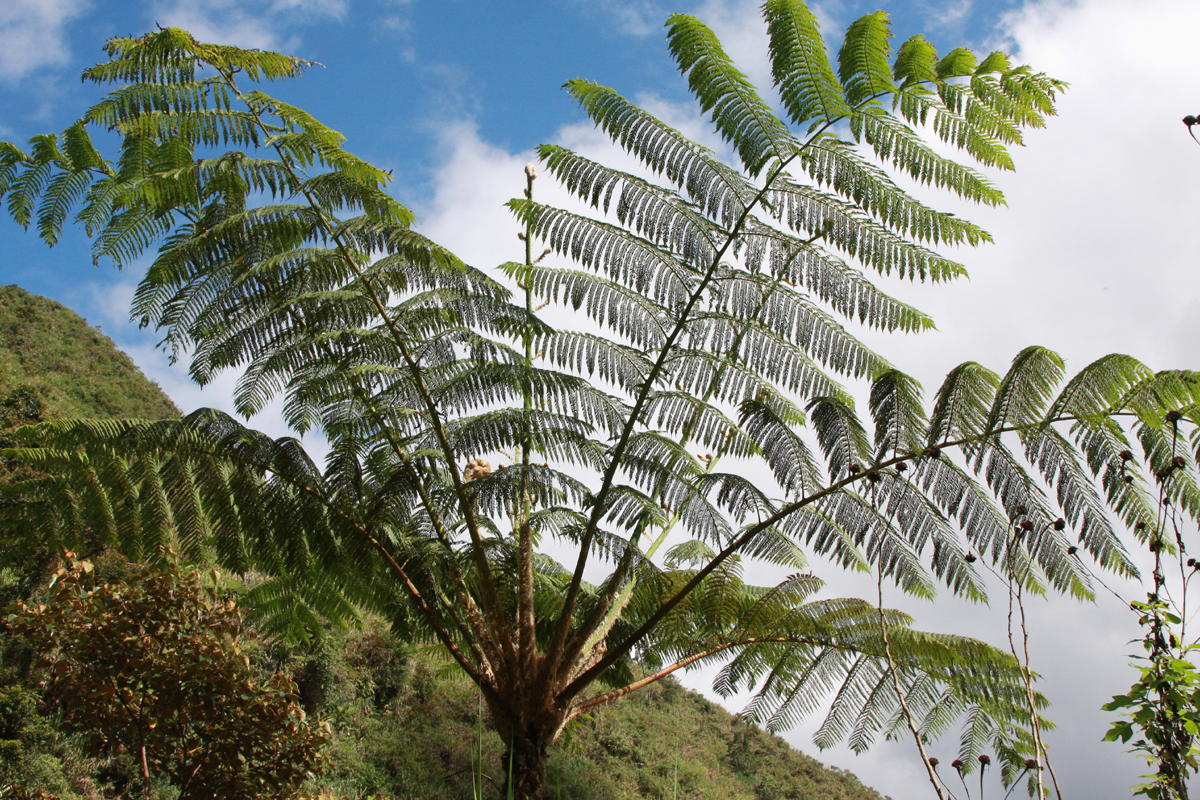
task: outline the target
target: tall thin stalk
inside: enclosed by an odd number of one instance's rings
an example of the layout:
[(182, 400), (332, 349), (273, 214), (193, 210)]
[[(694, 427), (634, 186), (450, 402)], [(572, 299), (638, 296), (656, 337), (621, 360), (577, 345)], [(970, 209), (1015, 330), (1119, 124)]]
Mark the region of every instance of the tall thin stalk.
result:
[[(1032, 520), (1014, 521), (1015, 529), (1009, 540), (1009, 548), (1006, 555), (1007, 567), (1005, 571), (1008, 593), (1007, 633), (1011, 653), (1020, 666), (1030, 718), (1030, 728), (1035, 750), (1032, 766), (1027, 763), (1026, 772), (1033, 768), (1038, 800), (1046, 798), (1046, 789), (1042, 775), (1044, 750), (1041, 736), (1040, 719), (1036, 705), (1036, 697), (1033, 687), (1028, 641), (1029, 637), (1023, 599), (1023, 580), (1027, 572), (1018, 577), (1016, 573), (1017, 560), (1014, 554), (1022, 548), (1021, 539), (1022, 533), (1033, 531)], [(1013, 634), (1013, 623), (1014, 601), (1019, 611), (1019, 622), (1022, 641), (1022, 652), (1018, 653)], [(1019, 508), (1016, 517), (1025, 516), (1024, 510)]]
[(884, 652), (892, 678), (895, 693), (908, 727), (913, 737), (930, 781), (939, 800), (947, 800), (945, 792), (924, 745), (924, 741), (909, 707), (906, 696), (901, 685), (896, 664), (890, 646), (886, 617), (883, 605), (883, 569), (881, 565), (878, 570), (877, 582), (879, 627), (884, 646)]

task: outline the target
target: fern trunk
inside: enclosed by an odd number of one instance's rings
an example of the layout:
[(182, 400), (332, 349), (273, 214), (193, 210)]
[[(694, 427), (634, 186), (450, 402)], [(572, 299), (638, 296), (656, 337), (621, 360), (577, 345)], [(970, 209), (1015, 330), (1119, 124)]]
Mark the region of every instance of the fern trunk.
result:
[(515, 728), (509, 735), (503, 759), (507, 773), (505, 783), (507, 797), (517, 800), (540, 800), (544, 796), (549, 749), (554, 729), (547, 729), (542, 725), (534, 723)]

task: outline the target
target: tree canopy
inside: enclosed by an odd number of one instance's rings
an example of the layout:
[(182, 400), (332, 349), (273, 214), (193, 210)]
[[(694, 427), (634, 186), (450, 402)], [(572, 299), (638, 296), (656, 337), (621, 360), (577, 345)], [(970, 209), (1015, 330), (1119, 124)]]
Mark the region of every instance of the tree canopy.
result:
[[(413, 214), (384, 191), (390, 176), (346, 151), (337, 132), (253, 84), (300, 76), (309, 61), (199, 42), (176, 28), (108, 42), (109, 60), (84, 73), (109, 93), (64, 133), (0, 146), (0, 190), (14, 219), (54, 244), (71, 214), (94, 239), (93, 257), (127, 267), (154, 253), (134, 300), (134, 317), (158, 328), (202, 384), (224, 370), (238, 370), (237, 409), (249, 418), (278, 396), (294, 430), (323, 429), (332, 448), (322, 468), (291, 438), (273, 440), (216, 411), (199, 410), (180, 422), (62, 422), (26, 429), (19, 457), (53, 475), (14, 488), (26, 501), (3, 508), (6, 524), (68, 546), (87, 530), (134, 558), (160, 559), (171, 549), (270, 577), (253, 592), (258, 608), (295, 633), (366, 607), (384, 613), (405, 636), (438, 641), (484, 693), (508, 750), (517, 797), (541, 797), (546, 750), (569, 720), (679, 668), (724, 658), (718, 690), (754, 689), (747, 716), (774, 729), (791, 724), (834, 694), (818, 742), (850, 741), (856, 749), (908, 727), (919, 745), (966, 715), (960, 755), (971, 763), (990, 742), (1014, 781), (1029, 756), (1041, 764), (1039, 697), (1018, 658), (970, 638), (916, 632), (905, 615), (882, 608), (883, 581), (928, 598), (940, 588), (982, 601), (984, 565), (1027, 591), (1092, 596), (1091, 566), (1135, 574), (1109, 510), (1138, 532), (1155, 523), (1154, 503), (1132, 461), (1155, 473), (1174, 457), (1186, 460), (1174, 497), (1192, 515), (1199, 509), (1193, 454), (1177, 447), (1178, 422), (1194, 423), (1200, 385), (1194, 372), (1156, 373), (1129, 356), (1109, 355), (1069, 377), (1059, 356), (1040, 346), (1021, 351), (1003, 377), (973, 362), (954, 368), (926, 407), (919, 383), (858, 340), (844, 323), (906, 333), (931, 327), (930, 317), (879, 289), (871, 273), (924, 281), (948, 281), (966, 272), (937, 248), (988, 242), (986, 230), (920, 202), (895, 182), (900, 175), (978, 203), (1002, 204), (1003, 194), (968, 162), (1005, 169), (1024, 129), (1043, 125), (1063, 84), (994, 52), (981, 59), (963, 47), (941, 56), (919, 35), (892, 51), (885, 12), (854, 21), (832, 60), (812, 12), (796, 0), (769, 0), (764, 7), (779, 114), (734, 65), (711, 30), (694, 17), (671, 16), (666, 41), (691, 91), (737, 160), (732, 164), (603, 85), (574, 79), (565, 88), (610, 139), (643, 163), (644, 174), (622, 172), (555, 145), (538, 148), (541, 167), (594, 210), (590, 215), (537, 202), (535, 165), (527, 167), (524, 197), (511, 202), (526, 254), (494, 271), (467, 264), (412, 229)], [(878, 599), (828, 599), (805, 567), (808, 553), (878, 577)], [(755, 586), (743, 576), (756, 561), (779, 565), (792, 574), (777, 586)], [(586, 323), (573, 331), (549, 323), (543, 303), (572, 309)], [(574, 563), (557, 564), (538, 545), (551, 537), (573, 548)], [(117, 133), (121, 150), (110, 161), (93, 138), (95, 129)], [(865, 414), (843, 382), (870, 382)]]

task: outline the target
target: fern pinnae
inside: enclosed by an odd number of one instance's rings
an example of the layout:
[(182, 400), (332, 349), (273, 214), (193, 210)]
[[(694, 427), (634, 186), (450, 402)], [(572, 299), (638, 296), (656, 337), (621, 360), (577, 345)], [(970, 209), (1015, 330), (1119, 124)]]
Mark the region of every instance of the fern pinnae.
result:
[(780, 337), (788, 344), (805, 350), (804, 358), (813, 357), (840, 373), (860, 377), (881, 371), (886, 363), (851, 334), (834, 318), (791, 287), (764, 278), (736, 272), (727, 276), (721, 275), (717, 285), (718, 294), (712, 307), (738, 321), (727, 324), (739, 326), (741, 338), (766, 335)]
[[(642, 294), (609, 278), (584, 272), (564, 269), (544, 270), (535, 267), (528, 275), (532, 285), (540, 295), (578, 310), (583, 309), (588, 317), (611, 330), (627, 342), (643, 351), (657, 351), (670, 332), (665, 329), (663, 317), (664, 307)], [(652, 362), (646, 364), (643, 374), (648, 373), (652, 366)]]
[[(1012, 367), (1000, 382), (982, 436), (985, 440), (998, 430), (1006, 426), (1021, 427), (1031, 425), (1041, 420), (1044, 409), (1051, 400), (1051, 393), (1061, 380), (1064, 372), (1064, 363), (1059, 355), (1042, 347), (1032, 346), (1020, 352), (1014, 359)], [(981, 448), (975, 460), (977, 470), (986, 450)]]
[[(876, 697), (880, 678), (876, 660), (865, 654), (860, 654), (854, 660), (837, 690), (824, 719), (812, 738), (814, 745), (823, 750), (836, 746), (846, 736), (872, 699)], [(859, 752), (852, 744), (852, 749)]]
[[(673, 191), (662, 188), (631, 174), (615, 170), (561, 148), (552, 150), (547, 147), (542, 151), (549, 153), (549, 162), (558, 167), (566, 187), (605, 213), (613, 213), (618, 222), (658, 245), (685, 256), (685, 260), (703, 263), (712, 258), (704, 254), (706, 249), (715, 249), (715, 243), (721, 239), (722, 228), (707, 217), (693, 204), (682, 199)], [(526, 201), (514, 200), (509, 204), (515, 213), (527, 215), (533, 219), (538, 233), (548, 239), (541, 231), (540, 214), (565, 212)]]
[(819, 444), (826, 457), (830, 477), (835, 480), (862, 469), (871, 459), (871, 450), (865, 430), (857, 419), (849, 398), (827, 397), (815, 397), (807, 407), (809, 418), (816, 432)]
[(981, 436), (987, 428), (987, 422), (1000, 381), (999, 375), (974, 362), (966, 362), (950, 371), (939, 389), (930, 418), (926, 443), (931, 448), (943, 442), (974, 439)]
[(1107, 505), (1094, 488), (1069, 441), (1054, 428), (1049, 426), (1034, 434), (1026, 435), (1024, 443), (1027, 460), (1038, 468), (1047, 484), (1055, 488), (1059, 505), (1067, 521), (1078, 534), (1079, 541), (1105, 569), (1130, 577), (1137, 574), (1136, 568), (1109, 522)]
[(820, 34), (816, 18), (805, 5), (787, 0), (769, 0), (762, 9), (768, 25), (773, 78), (793, 124), (800, 126), (832, 123), (846, 116), (850, 109), (844, 90), (838, 81), (826, 54), (824, 38)]
[(50, 182), (54, 167), (53, 155), (38, 159), (36, 154), (32, 157), (21, 154), (19, 161), (13, 161), (27, 168), (8, 181), (5, 190), (8, 201), (7, 207), (9, 213), (17, 223), (23, 227), (27, 227), (35, 212), (36, 197), (42, 194), (46, 185)]
[(896, 528), (892, 516), (875, 506), (865, 498), (848, 492), (842, 492), (828, 506), (844, 527), (854, 534), (868, 562), (884, 577), (891, 578), (904, 592), (926, 599), (932, 599), (936, 594), (936, 588), (921, 562), (917, 542), (913, 542)]
[[(754, 201), (756, 188), (738, 172), (719, 161), (711, 151), (694, 142), (606, 87), (588, 81), (574, 80), (566, 83), (565, 88), (604, 131), (656, 173), (663, 174), (706, 213), (727, 227)], [(543, 144), (538, 150), (539, 156), (561, 179), (563, 173), (558, 160), (570, 157), (565, 149)]]
[[(1158, 425), (1140, 423), (1135, 428), (1135, 433), (1143, 451), (1148, 471), (1160, 485), (1159, 493), (1187, 513), (1194, 520), (1200, 518), (1200, 486), (1196, 478), (1196, 467), (1186, 447), (1180, 447), (1173, 423), (1165, 421)], [(1183, 468), (1172, 468), (1176, 457), (1182, 459)]]
[(735, 68), (712, 31), (696, 18), (674, 13), (666, 22), (668, 46), (680, 70), (685, 76), (703, 111), (708, 112), (722, 137), (733, 144), (748, 173), (756, 178), (772, 159), (785, 160), (795, 151), (795, 144), (790, 132), (773, 114), (742, 73)]
[[(850, 116), (850, 131), (857, 141), (866, 142), (880, 159), (902, 170), (917, 182), (951, 192), (966, 199), (991, 206), (1004, 204), (1004, 196), (997, 187), (983, 175), (970, 167), (959, 163), (938, 153), (909, 127), (891, 115), (869, 108)], [(973, 232), (978, 241), (992, 241), (986, 232), (973, 227), (964, 230)]]
[(819, 485), (819, 470), (815, 459), (802, 438), (796, 434), (789, 422), (800, 420), (799, 410), (794, 407), (776, 408), (777, 403), (770, 402), (771, 398), (744, 400), (739, 409), (739, 425), (752, 440), (772, 471), (774, 478), (786, 497), (793, 497), (815, 490)]
[(556, 252), (566, 254), (598, 272), (607, 272), (612, 279), (648, 296), (656, 302), (671, 306), (685, 302), (695, 281), (695, 275), (678, 256), (686, 257), (698, 255), (689, 251), (688, 236), (676, 237), (669, 226), (666, 231), (678, 246), (678, 255), (620, 227), (556, 209), (537, 209), (538, 213), (534, 228), (537, 235), (545, 239)]
[[(776, 179), (769, 195), (774, 217), (796, 233), (821, 232), (820, 238), (883, 275), (895, 268), (902, 277), (911, 276), (919, 263), (946, 263), (936, 268), (943, 274), (962, 269), (919, 243), (975, 246), (991, 238), (986, 232), (970, 223), (948, 214), (941, 214), (923, 206), (903, 203), (888, 196), (888, 192), (898, 192), (897, 186), (872, 187), (867, 195), (857, 184), (862, 176), (853, 173), (868, 170), (867, 165), (855, 165), (852, 170), (842, 143), (827, 141), (814, 147), (812, 157), (801, 161), (821, 168), (818, 179), (840, 194), (843, 190), (854, 193), (849, 200), (816, 186), (809, 186), (784, 178)], [(863, 212), (865, 196), (874, 198), (866, 206), (874, 215)]]
[(1091, 424), (1098, 424), (1111, 411), (1121, 407), (1122, 402), (1135, 387), (1153, 377), (1153, 372), (1138, 360), (1121, 354), (1109, 354), (1089, 364), (1067, 383), (1045, 412), (1045, 418), (1050, 421), (1066, 416)]
[(606, 383), (619, 387), (628, 392), (635, 388), (649, 369), (650, 365), (642, 350), (624, 346), (594, 335), (572, 331), (554, 331), (535, 338), (534, 345), (552, 363), (590, 377), (594, 376)]
[(916, 380), (894, 368), (875, 376), (869, 396), (869, 409), (875, 425), (874, 443), (877, 461), (886, 460), (889, 452), (893, 455), (918, 452), (922, 449), (922, 436), (927, 426), (921, 398), (921, 386)]
[(888, 331), (920, 332), (934, 327), (932, 319), (915, 308), (882, 292), (863, 276), (860, 271), (821, 249), (813, 247), (805, 247), (789, 260), (777, 277), (808, 289), (817, 298), (845, 317), (857, 319), (870, 327)]
[[(817, 187), (804, 193), (811, 196), (825, 186), (850, 202), (882, 224), (882, 232), (891, 226), (920, 238), (932, 239), (933, 230), (939, 230), (939, 237), (946, 238), (939, 228), (962, 229), (964, 224), (949, 215), (941, 214), (908, 197), (896, 186), (882, 169), (871, 164), (856, 153), (852, 145), (829, 135), (824, 135), (808, 145), (798, 162)], [(899, 236), (880, 233), (872, 242), (874, 249), (866, 249), (844, 235), (842, 242), (848, 253), (859, 258), (881, 274), (889, 274), (894, 270), (903, 278), (939, 281), (952, 279), (966, 274), (964, 266)]]
[(936, 503), (925, 496), (916, 483), (906, 480), (903, 473), (889, 471), (885, 474), (885, 480), (876, 485), (875, 501), (916, 553), (924, 555), (927, 543), (932, 548), (931, 572), (957, 595), (975, 602), (987, 601), (986, 586), (982, 578), (965, 556), (954, 531)]
[(847, 101), (850, 105), (857, 106), (870, 98), (891, 93), (895, 88), (892, 80), (890, 58), (891, 54), (889, 41), (892, 37), (888, 16), (885, 12), (877, 11), (858, 18), (847, 29), (842, 47), (838, 52), (839, 77), (843, 85)]

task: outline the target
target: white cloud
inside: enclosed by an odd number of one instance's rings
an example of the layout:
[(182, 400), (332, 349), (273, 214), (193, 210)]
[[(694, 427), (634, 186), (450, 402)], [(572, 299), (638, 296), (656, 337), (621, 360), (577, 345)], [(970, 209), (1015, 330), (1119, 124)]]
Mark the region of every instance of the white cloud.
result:
[(671, 10), (658, 0), (605, 0), (601, 2), (589, 2), (585, 0), (587, 7), (624, 34), (640, 37), (654, 35), (661, 31), (664, 22)]
[(268, 5), (240, 0), (210, 0), (201, 4), (180, 0), (156, 5), (151, 15), (157, 24), (182, 28), (193, 34), (198, 40), (233, 45), (237, 47), (289, 51), (297, 47), (300, 41), (292, 32), (297, 26), (323, 20), (339, 20), (346, 14), (349, 0), (276, 0)]
[(21, 78), (43, 67), (61, 65), (68, 60), (70, 53), (65, 37), (66, 24), (83, 13), (89, 4), (86, 0), (7, 0), (0, 4), (0, 80), (11, 81)]
[(760, 93), (769, 96), (773, 83), (768, 52), (766, 46), (766, 25), (759, 7), (762, 4), (748, 0), (707, 0), (694, 14), (713, 30), (738, 69), (745, 74)]
[(942, 0), (942, 2), (920, 2), (923, 12), (925, 23), (933, 30), (960, 32), (971, 16), (974, 9), (974, 0)]

